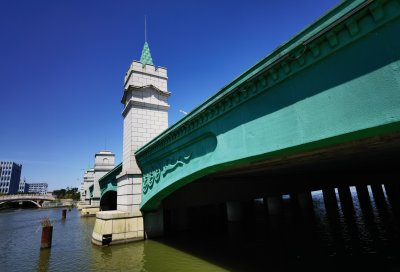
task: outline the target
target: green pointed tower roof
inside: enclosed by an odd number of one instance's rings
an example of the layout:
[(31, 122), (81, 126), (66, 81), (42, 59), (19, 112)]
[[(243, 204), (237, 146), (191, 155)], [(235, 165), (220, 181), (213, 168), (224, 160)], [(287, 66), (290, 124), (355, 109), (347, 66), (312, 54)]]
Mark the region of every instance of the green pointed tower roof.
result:
[(147, 42), (145, 42), (144, 45), (141, 56), (140, 61), (141, 62), (143, 66), (147, 64), (154, 65), (152, 59), (150, 52), (150, 50)]

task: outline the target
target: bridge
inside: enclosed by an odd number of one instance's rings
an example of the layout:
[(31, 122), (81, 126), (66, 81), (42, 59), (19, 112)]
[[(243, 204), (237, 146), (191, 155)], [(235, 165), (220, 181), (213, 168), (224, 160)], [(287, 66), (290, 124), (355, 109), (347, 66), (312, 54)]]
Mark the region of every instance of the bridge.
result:
[(43, 207), (41, 206), (44, 201), (53, 201), (56, 199), (52, 196), (40, 194), (17, 194), (15, 195), (4, 195), (0, 196), (0, 205), (1, 205), (8, 202), (30, 202), (34, 204), (39, 207)]
[[(400, 40), (397, 36), (400, 31), (400, 3), (396, 0), (384, 0), (368, 1), (344, 1), (224, 87), (178, 122), (164, 131), (134, 153), (142, 175), (140, 210), (144, 215), (144, 229), (151, 238), (151, 232), (162, 234), (165, 223), (181, 225), (187, 224), (189, 213), (196, 218), (193, 207), (226, 204), (228, 221), (240, 216), (240, 203), (262, 197), (268, 205), (269, 212), (274, 213), (283, 195), (288, 194), (306, 204), (313, 190), (323, 190), (328, 199), (337, 187), (342, 196), (349, 196), (349, 186), (358, 186), (357, 191), (364, 192), (367, 184), (385, 184), (387, 195), (399, 191), (397, 164), (400, 158)], [(101, 217), (107, 221), (107, 215)]]
[[(339, 6), (252, 67), (194, 110), (184, 118), (141, 148), (135, 154), (143, 173), (143, 187), (141, 207), (143, 211), (154, 211), (161, 203), (166, 202), (173, 206), (199, 204), (209, 202), (262, 197), (276, 191), (287, 192), (307, 187), (318, 188), (332, 180), (338, 180), (366, 172), (390, 175), (399, 157), (400, 115), (400, 40), (393, 33), (400, 33), (399, 1), (349, 1)], [(366, 179), (357, 177), (359, 181)]]

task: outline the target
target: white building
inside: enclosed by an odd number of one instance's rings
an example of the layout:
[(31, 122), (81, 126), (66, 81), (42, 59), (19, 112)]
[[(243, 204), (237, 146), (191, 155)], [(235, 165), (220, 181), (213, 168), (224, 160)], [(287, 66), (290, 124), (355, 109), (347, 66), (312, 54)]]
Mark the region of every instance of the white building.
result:
[(18, 193), (21, 174), (22, 169), (22, 165), (11, 161), (0, 161), (0, 194), (14, 194)]
[(46, 194), (47, 193), (48, 185), (47, 183), (26, 183), (27, 186), (28, 184), (28, 193), (42, 194)]
[(28, 185), (27, 185), (25, 177), (20, 179), (18, 194), (19, 193), (24, 193), (28, 192)]

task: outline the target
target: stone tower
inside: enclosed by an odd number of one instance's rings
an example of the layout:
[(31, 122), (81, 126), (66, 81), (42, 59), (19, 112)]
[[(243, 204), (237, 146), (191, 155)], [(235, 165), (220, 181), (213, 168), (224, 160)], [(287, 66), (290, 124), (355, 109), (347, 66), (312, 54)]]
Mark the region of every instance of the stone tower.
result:
[(100, 196), (101, 196), (99, 184), (99, 179), (104, 176), (104, 175), (115, 167), (115, 155), (110, 151), (104, 150), (95, 154), (95, 162), (93, 174), (93, 183), (94, 187), (93, 196), (91, 203), (94, 206), (100, 206)]
[(84, 177), (83, 191), (84, 191), (83, 197), (84, 197), (83, 199), (86, 204), (90, 204), (90, 196), (89, 189), (91, 185), (92, 187), (94, 180), (94, 168), (90, 168), (85, 172)]
[(124, 91), (121, 103), (125, 106), (122, 113), (123, 119), (123, 165), (121, 174), (117, 178), (118, 185), (117, 192), (117, 210), (124, 211), (136, 216), (140, 215), (140, 211), (139, 206), (141, 201), (142, 183), (141, 172), (137, 164), (134, 153), (140, 148), (168, 127), (168, 98), (170, 94), (167, 88), (167, 69), (162, 67), (155, 67), (152, 60), (149, 47), (145, 41), (140, 61), (133, 61), (125, 76), (124, 85)]

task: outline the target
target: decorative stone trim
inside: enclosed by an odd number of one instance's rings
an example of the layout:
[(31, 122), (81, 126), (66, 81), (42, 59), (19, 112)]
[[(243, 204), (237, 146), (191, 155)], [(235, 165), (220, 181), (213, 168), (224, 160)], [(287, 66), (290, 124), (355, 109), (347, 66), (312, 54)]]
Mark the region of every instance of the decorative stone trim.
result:
[(122, 112), (122, 116), (126, 117), (125, 116), (128, 112), (133, 106), (142, 106), (146, 108), (157, 109), (161, 110), (168, 111), (168, 110), (170, 106), (151, 104), (153, 103), (141, 102), (143, 101), (130, 100), (127, 105)]
[(164, 67), (159, 66), (159, 67), (150, 64), (146, 64), (144, 68), (140, 61), (136, 61), (134, 60), (126, 73), (124, 81), (124, 87), (125, 89), (126, 85), (133, 73), (146, 74), (150, 74), (155, 77), (157, 77), (163, 79), (168, 79), (167, 74), (167, 69)]
[(129, 85), (127, 89), (124, 90), (123, 96), (121, 99), (121, 103), (124, 104), (125, 104), (126, 97), (127, 95), (130, 91), (134, 92), (136, 90), (148, 88), (151, 88), (155, 90), (161, 94), (168, 97), (172, 94), (170, 93), (172, 92), (164, 91), (151, 84), (150, 85), (140, 86)]

